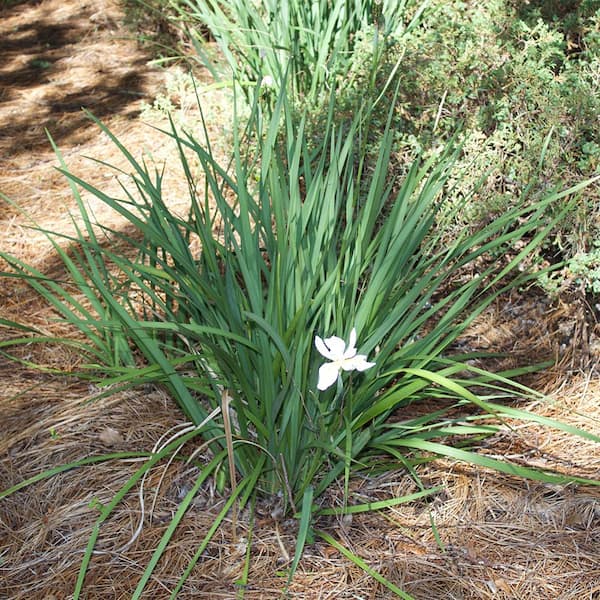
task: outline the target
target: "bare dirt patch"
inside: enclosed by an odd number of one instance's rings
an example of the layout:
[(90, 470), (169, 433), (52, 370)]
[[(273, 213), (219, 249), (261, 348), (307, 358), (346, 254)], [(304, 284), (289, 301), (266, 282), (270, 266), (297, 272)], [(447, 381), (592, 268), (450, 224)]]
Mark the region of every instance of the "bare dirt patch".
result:
[[(600, 492), (594, 487), (544, 485), (438, 460), (420, 471), (426, 484), (446, 486), (434, 499), (348, 520), (318, 523), (373, 567), (418, 599), (580, 599), (600, 597)], [(170, 149), (163, 136), (141, 123), (142, 101), (151, 103), (164, 81), (164, 73), (147, 65), (149, 58), (122, 26), (123, 14), (116, 0), (14, 2), (0, 11), (0, 190), (32, 215), (42, 227), (69, 232), (74, 201), (43, 131), (48, 128), (75, 172), (105, 190), (118, 189), (116, 179), (82, 156), (111, 159), (114, 153), (110, 143), (80, 111), (84, 106), (103, 119), (135, 155), (150, 151), (155, 158), (168, 160)], [(180, 411), (162, 391), (151, 388), (91, 401), (97, 392), (84, 381), (43, 373), (0, 360), (0, 491), (48, 469), (91, 456), (117, 452), (150, 451), (165, 432), (184, 423)], [(26, 600), (68, 598), (72, 594), (83, 552), (100, 510), (140, 464), (131, 458), (88, 465), (39, 481), (0, 501), (0, 597)], [(510, 299), (494, 304), (463, 342), (469, 346), (509, 351), (532, 362), (555, 356), (559, 366), (528, 382), (551, 392), (551, 402), (531, 404), (530, 409), (600, 434), (600, 389), (592, 353), (587, 354), (584, 370), (563, 348), (560, 308)], [(197, 466), (174, 463), (153, 469), (146, 484), (144, 528), (135, 536), (142, 515), (137, 490), (128, 493), (113, 517), (103, 524), (86, 581), (86, 599), (129, 598), (169, 521), (197, 472)], [(505, 455), (515, 462), (600, 479), (600, 452), (597, 446), (539, 426), (515, 424), (479, 449), (491, 456)], [(326, 543), (314, 543), (308, 546), (288, 597), (315, 599), (388, 598), (386, 590)], [(265, 506), (259, 511), (251, 542), (251, 569), (244, 597), (253, 600), (279, 598), (294, 546), (294, 522), (278, 521)], [(209, 545), (182, 592), (180, 598), (233, 598), (237, 595), (249, 533), (249, 515), (240, 515), (236, 542), (227, 523)], [(194, 502), (154, 574), (146, 593), (147, 598), (167, 598), (225, 500), (208, 484)], [(0, 248), (51, 273), (57, 258), (41, 235), (26, 228), (28, 219), (8, 203), (1, 203)], [(24, 285), (8, 284), (0, 290), (0, 315), (48, 327), (49, 313)], [(400, 471), (381, 477), (352, 481), (353, 498), (362, 503), (416, 491), (409, 477)], [(48, 348), (55, 366), (69, 367), (73, 357)], [(181, 184), (173, 174), (169, 188), (177, 203)], [(445, 549), (438, 547), (430, 525), (433, 516)]]

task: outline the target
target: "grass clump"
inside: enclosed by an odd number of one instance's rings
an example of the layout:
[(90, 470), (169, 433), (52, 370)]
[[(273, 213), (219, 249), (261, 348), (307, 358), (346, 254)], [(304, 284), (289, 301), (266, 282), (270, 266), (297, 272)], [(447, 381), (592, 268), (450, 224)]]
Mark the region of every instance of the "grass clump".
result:
[[(172, 593), (174, 598), (228, 511), (265, 497), (279, 498), (282, 513), (299, 519), (296, 553), (288, 571), (291, 579), (306, 542), (318, 535), (331, 542), (331, 535), (315, 527), (320, 516), (384, 508), (411, 498), (398, 498), (358, 507), (349, 492), (349, 479), (357, 472), (367, 475), (402, 464), (415, 479), (416, 497), (433, 493), (420, 482), (416, 465), (438, 455), (548, 482), (573, 480), (478, 454), (468, 444), (497, 432), (507, 418), (525, 418), (598, 441), (593, 436), (572, 427), (511, 408), (501, 401), (532, 393), (505, 377), (472, 366), (473, 354), (462, 354), (452, 345), (473, 320), (503, 291), (529, 282), (533, 276), (516, 268), (544, 239), (552, 223), (539, 227), (548, 207), (577, 193), (586, 184), (511, 209), (484, 227), (465, 231), (450, 244), (440, 244), (444, 231), (436, 227), (438, 215), (461, 186), (455, 167), (460, 150), (452, 146), (432, 158), (416, 160), (399, 181), (388, 170), (394, 147), (391, 110), (375, 160), (360, 141), (369, 135), (369, 109), (360, 110), (344, 127), (338, 126), (334, 99), (318, 146), (282, 92), (268, 118), (262, 113), (258, 90), (246, 128), (234, 124), (234, 141), (230, 164), (222, 167), (213, 156), (210, 145), (173, 126), (170, 131), (188, 187), (190, 207), (187, 215), (174, 214), (163, 200), (162, 174), (139, 162), (99, 121), (98, 125), (128, 161), (133, 176), (120, 197), (109, 196), (62, 167), (78, 199), (81, 223), (68, 252), (61, 248), (62, 236), (47, 232), (65, 266), (66, 281), (54, 281), (7, 254), (1, 255), (14, 269), (3, 275), (28, 281), (85, 340), (77, 345), (87, 357), (89, 373), (105, 386), (132, 387), (151, 382), (164, 386), (193, 423), (180, 440), (173, 440), (148, 460), (102, 513), (87, 547), (75, 593), (79, 596), (100, 525), (129, 490), (165, 452), (175, 452), (185, 440), (200, 439), (211, 458), (170, 523), (133, 596), (138, 598), (198, 487), (210, 476), (231, 496)], [(79, 194), (80, 187), (117, 212), (127, 221), (126, 229), (112, 229), (96, 221)], [(340, 480), (346, 496), (341, 507), (328, 507), (325, 492)], [(350, 557), (400, 597), (409, 596), (348, 551)], [(191, 160), (202, 165), (203, 179), (195, 178)], [(473, 266), (470, 278), (457, 277)]]
[(372, 73), (391, 46), (417, 24), (428, 3), (424, 1), (415, 7), (410, 2), (321, 0), (308, 4), (292, 0), (260, 2), (246, 2), (242, 0), (201, 2), (194, 0), (173, 0), (172, 5), (179, 13), (205, 64), (212, 69), (211, 51), (205, 43), (207, 30), (216, 42), (229, 68), (246, 93), (246, 97), (251, 100), (255, 83), (262, 82), (275, 91), (275, 96), (285, 83), (289, 98), (305, 107), (326, 109), (327, 99), (332, 91), (343, 90), (346, 85), (343, 81), (357, 60), (362, 61), (356, 52), (357, 43), (367, 35), (370, 40), (368, 49), (363, 48), (362, 52), (368, 54)]
[[(219, 163), (205, 123), (171, 117), (171, 129), (162, 133), (172, 139), (189, 193), (189, 212), (178, 215), (165, 202), (163, 173), (138, 160), (99, 120), (97, 125), (127, 162), (130, 173), (119, 196), (110, 196), (61, 165), (79, 205), (72, 237), (44, 231), (64, 266), (65, 279), (56, 280), (4, 252), (1, 256), (12, 268), (1, 275), (27, 281), (79, 335), (76, 341), (43, 336), (26, 325), (1, 320), (0, 325), (18, 327), (20, 337), (2, 342), (2, 348), (35, 342), (72, 344), (85, 357), (86, 369), (79, 373), (112, 391), (152, 383), (166, 388), (191, 423), (154, 450), (108, 504), (102, 507), (83, 557), (74, 595), (80, 598), (100, 528), (126, 495), (161, 460), (173, 460), (191, 442), (204, 450), (198, 478), (184, 496), (138, 582), (133, 598), (140, 597), (197, 492), (210, 477), (227, 499), (170, 594), (174, 599), (224, 520), (264, 499), (298, 523), (296, 551), (286, 568), (291, 581), (305, 545), (319, 536), (400, 598), (409, 596), (323, 529), (323, 518), (376, 510), (436, 494), (420, 481), (418, 465), (439, 456), (553, 484), (579, 480), (550, 470), (537, 470), (478, 453), (472, 445), (508, 426), (506, 420), (523, 419), (599, 442), (597, 437), (563, 423), (512, 408), (510, 400), (536, 394), (511, 380), (525, 370), (493, 374), (473, 365), (487, 356), (461, 352), (457, 339), (501, 293), (538, 281), (538, 275), (522, 268), (553, 236), (571, 249), (586, 241), (561, 235), (589, 197), (592, 181), (574, 182), (597, 168), (595, 132), (586, 129), (597, 104), (590, 90), (594, 80), (591, 13), (570, 25), (567, 41), (582, 27), (578, 63), (546, 11), (519, 14), (498, 0), (462, 17), (463, 2), (317, 2), (310, 6), (293, 3), (169, 1), (168, 26), (179, 20), (210, 29), (250, 107), (231, 124), (233, 147), (228, 165)], [(414, 479), (414, 493), (364, 505), (350, 493), (350, 479), (357, 474), (367, 477), (400, 466)], [(591, 260), (574, 253), (569, 268), (593, 292), (597, 292), (597, 251)], [(80, 190), (120, 214), (127, 227), (111, 227), (96, 221)], [(96, 461), (86, 459), (41, 474), (0, 493), (1, 498), (62, 470)], [(553, 191), (548, 169), (574, 185), (561, 192)], [(340, 506), (328, 506), (328, 492), (334, 484), (344, 491)], [(174, 83), (189, 96), (195, 82), (181, 75)], [(210, 66), (203, 33), (191, 35)], [(502, 163), (509, 171), (483, 174), (493, 163)], [(154, 105), (154, 111), (173, 111), (166, 98)], [(464, 121), (461, 145), (456, 135), (457, 121)], [(583, 135), (574, 141), (571, 126)]]

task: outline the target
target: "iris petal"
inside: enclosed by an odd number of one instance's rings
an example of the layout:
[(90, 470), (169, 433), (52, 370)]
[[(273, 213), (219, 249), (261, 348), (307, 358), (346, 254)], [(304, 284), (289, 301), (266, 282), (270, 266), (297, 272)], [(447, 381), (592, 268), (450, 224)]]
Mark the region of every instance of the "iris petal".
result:
[(332, 336), (324, 340), (325, 344), (329, 350), (331, 360), (339, 360), (343, 358), (346, 345), (344, 340), (336, 336)]
[(356, 329), (352, 328), (350, 335), (348, 346), (346, 351), (346, 355), (352, 353), (353, 357), (356, 353), (356, 344), (357, 338)]
[(327, 389), (336, 382), (339, 372), (339, 367), (334, 363), (330, 362), (328, 363), (324, 363), (319, 369), (319, 377), (317, 387), (319, 390), (323, 391)]
[(331, 353), (329, 349), (325, 344), (324, 342), (319, 336), (315, 336), (315, 346), (320, 354), (325, 357), (327, 358), (332, 359)]
[(356, 355), (352, 360), (352, 368), (356, 370), (361, 372), (366, 370), (376, 365), (374, 362), (367, 362), (366, 355)]

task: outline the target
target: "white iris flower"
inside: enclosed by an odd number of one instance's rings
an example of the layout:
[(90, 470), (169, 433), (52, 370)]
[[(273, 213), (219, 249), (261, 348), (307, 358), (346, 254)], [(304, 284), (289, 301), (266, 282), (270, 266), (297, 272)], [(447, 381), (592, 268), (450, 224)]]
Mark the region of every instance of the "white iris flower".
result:
[(357, 354), (356, 343), (356, 330), (353, 328), (350, 334), (350, 338), (347, 347), (344, 340), (336, 336), (323, 339), (315, 335), (315, 345), (320, 354), (330, 361), (323, 364), (319, 369), (319, 375), (317, 388), (322, 391), (326, 390), (335, 383), (341, 371), (349, 371), (356, 370), (362, 372), (372, 367), (376, 364), (372, 362), (367, 362), (366, 355)]

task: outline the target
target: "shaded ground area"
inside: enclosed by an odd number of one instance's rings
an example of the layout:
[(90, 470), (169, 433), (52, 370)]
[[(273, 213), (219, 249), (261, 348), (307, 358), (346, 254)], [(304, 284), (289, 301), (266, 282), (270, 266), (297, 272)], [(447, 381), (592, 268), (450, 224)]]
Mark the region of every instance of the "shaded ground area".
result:
[[(68, 157), (70, 149), (82, 150), (85, 144), (89, 148), (97, 141), (98, 135), (83, 112), (84, 107), (113, 126), (118, 123), (122, 131), (139, 116), (142, 98), (151, 101), (161, 80), (160, 72), (147, 67), (148, 56), (139, 49), (131, 34), (119, 26), (120, 13), (116, 1), (97, 2), (44, 0), (17, 4), (3, 8), (0, 13), (0, 156), (0, 192), (15, 200), (35, 218), (53, 217), (57, 220), (64, 216), (70, 201), (68, 189), (61, 176), (52, 169), (57, 163), (47, 138), (46, 129)], [(5, 221), (13, 218), (17, 210), (3, 203), (0, 220)]]
[[(384, 512), (318, 523), (370, 565), (418, 599), (571, 600), (600, 597), (600, 492), (593, 487), (545, 485), (436, 460), (420, 470), (424, 483), (446, 487), (430, 501), (402, 505)], [(116, 1), (44, 0), (14, 4), (0, 12), (0, 190), (28, 211), (44, 227), (61, 231), (70, 229), (71, 194), (44, 134), (49, 128), (70, 165), (81, 177), (109, 191), (118, 189), (118, 182), (83, 155), (118, 161), (108, 141), (80, 112), (83, 105), (102, 118), (136, 155), (150, 152), (159, 161), (168, 161), (171, 151), (161, 135), (140, 123), (141, 100), (151, 103), (162, 84), (164, 74), (148, 66), (148, 57), (121, 26), (122, 13)], [(85, 382), (38, 372), (0, 357), (0, 491), (52, 467), (111, 452), (151, 451), (167, 432), (183, 425), (182, 414), (162, 391), (150, 388), (92, 401), (98, 391)], [(60, 473), (0, 500), (0, 598), (60, 600), (72, 594), (83, 552), (99, 512), (140, 463), (117, 459)], [(598, 354), (583, 346), (585, 321), (579, 307), (544, 304), (527, 295), (495, 302), (462, 341), (466, 348), (509, 352), (516, 364), (556, 357), (558, 365), (528, 382), (551, 393), (549, 402), (531, 402), (530, 409), (600, 434), (600, 386), (597, 376)], [(103, 525), (87, 578), (86, 599), (130, 598), (170, 519), (198, 473), (198, 465), (173, 462), (150, 471), (142, 504), (136, 487)], [(179, 598), (236, 598), (247, 544), (251, 542), (251, 567), (244, 597), (251, 600), (279, 598), (294, 549), (295, 522), (277, 520), (268, 504), (259, 507), (251, 541), (248, 513), (240, 515), (235, 541), (228, 521), (209, 545)], [(506, 456), (515, 462), (600, 478), (600, 451), (596, 445), (529, 424), (513, 423), (479, 449), (491, 457)], [(385, 599), (392, 595), (327, 543), (314, 543), (308, 547), (288, 597), (301, 599)], [(147, 598), (166, 599), (225, 501), (210, 484), (200, 491), (148, 585)], [(56, 273), (57, 257), (39, 233), (26, 229), (27, 219), (5, 202), (0, 205), (0, 248), (37, 265), (46, 273)], [(51, 314), (26, 287), (16, 283), (0, 288), (0, 315), (52, 329)], [(402, 470), (382, 476), (352, 481), (352, 502), (376, 501), (416, 491), (414, 483)], [(25, 356), (67, 370), (78, 358), (64, 350), (27, 348)], [(167, 187), (177, 202), (186, 187), (173, 175)], [(433, 517), (444, 548), (439, 547), (431, 528)], [(341, 491), (332, 490), (328, 502), (340, 503)], [(223, 123), (210, 123), (217, 136)], [(0, 329), (2, 340), (15, 333)]]
[(92, 136), (81, 110), (85, 107), (100, 118), (117, 114), (134, 119), (140, 108), (131, 101), (147, 95), (148, 85), (153, 73), (146, 68), (147, 58), (143, 53), (133, 50), (135, 44), (122, 38), (125, 33), (103, 3), (82, 2), (44, 2), (28, 3), (6, 8), (0, 14), (0, 53), (2, 60), (0, 71), (0, 140), (4, 154), (13, 159), (24, 153), (31, 155), (41, 146), (48, 147), (43, 134), (44, 127), (49, 129), (57, 143), (82, 143)]

